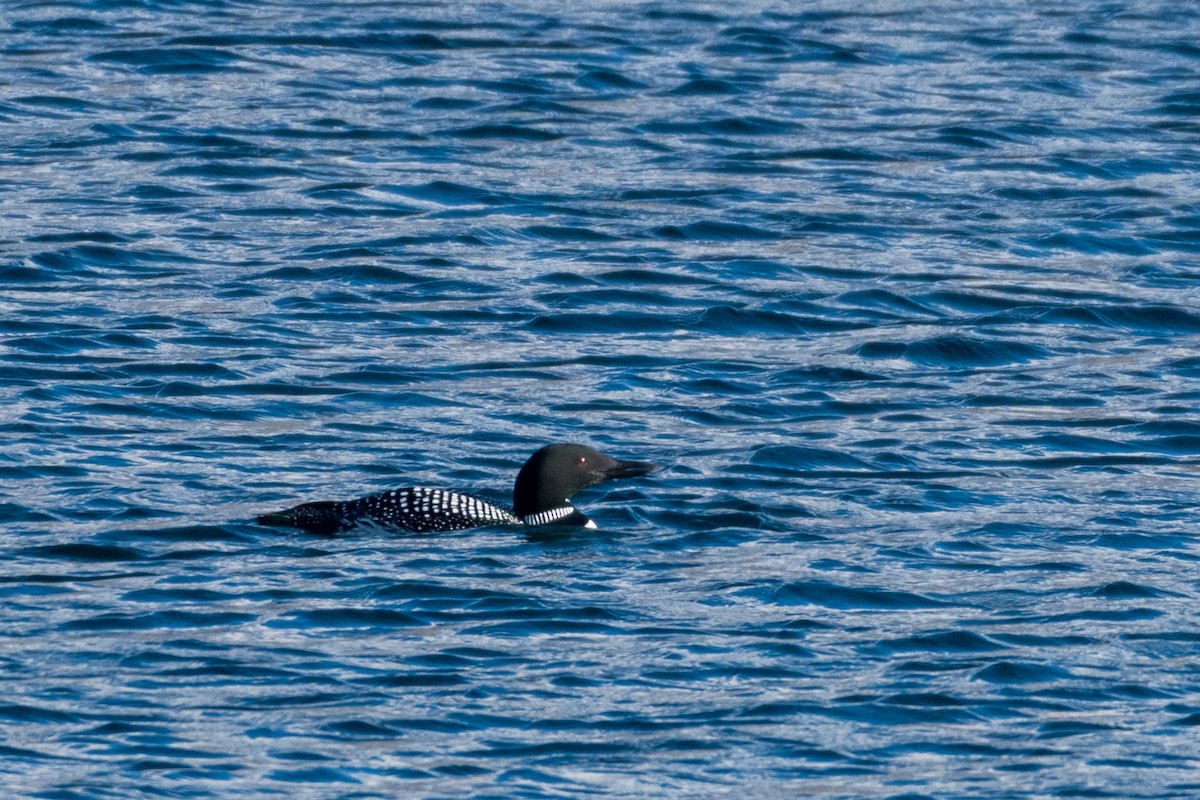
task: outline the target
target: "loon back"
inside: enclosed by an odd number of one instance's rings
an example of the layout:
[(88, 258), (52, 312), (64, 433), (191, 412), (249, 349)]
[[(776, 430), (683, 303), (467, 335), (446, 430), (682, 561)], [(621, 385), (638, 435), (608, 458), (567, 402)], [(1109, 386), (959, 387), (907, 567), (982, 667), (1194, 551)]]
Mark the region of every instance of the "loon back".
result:
[(297, 527), (318, 534), (332, 534), (363, 524), (373, 524), (415, 532), (434, 532), (458, 530), (484, 525), (515, 525), (523, 522), (505, 509), (469, 495), (447, 490), (416, 487), (395, 490), (348, 501), (321, 501), (303, 504), (284, 511), (258, 516), (257, 521), (263, 524)]
[(456, 491), (426, 488), (404, 488), (347, 501), (319, 501), (256, 517), (260, 524), (296, 527), (316, 534), (331, 534), (364, 524), (415, 532), (436, 532), (458, 530), (487, 525), (571, 525), (595, 527), (595, 523), (571, 504), (570, 499), (579, 490), (606, 480), (645, 475), (659, 468), (650, 462), (616, 460), (583, 445), (556, 444), (540, 448), (521, 468), (514, 486), (514, 508), (511, 512), (487, 501)]

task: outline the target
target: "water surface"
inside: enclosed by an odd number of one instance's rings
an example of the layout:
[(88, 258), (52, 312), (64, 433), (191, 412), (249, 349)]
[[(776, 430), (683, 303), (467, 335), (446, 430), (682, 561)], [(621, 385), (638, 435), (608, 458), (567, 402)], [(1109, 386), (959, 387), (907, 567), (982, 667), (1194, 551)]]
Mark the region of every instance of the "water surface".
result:
[[(1200, 457), (1200, 91), (1200, 13), (1185, 4), (1117, 3), (630, 4), (420, 4), (77, 0), (7, 3), (0, 13), (0, 589), (0, 780), (11, 798), (777, 797), (882, 798), (1194, 798), (1200, 791), (1196, 480)], [(252, 515), (306, 500), (350, 497), (410, 484), (467, 488), (503, 503), (520, 462), (549, 441), (580, 441), (669, 469), (579, 496), (600, 532), (479, 530), (446, 535), (319, 538), (257, 527)]]

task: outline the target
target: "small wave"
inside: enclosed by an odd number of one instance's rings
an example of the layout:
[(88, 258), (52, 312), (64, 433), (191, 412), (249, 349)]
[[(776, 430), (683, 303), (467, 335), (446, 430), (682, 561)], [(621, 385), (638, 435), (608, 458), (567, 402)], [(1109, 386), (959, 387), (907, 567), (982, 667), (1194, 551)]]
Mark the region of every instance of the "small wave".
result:
[(914, 651), (919, 652), (975, 653), (989, 652), (1005, 649), (1005, 645), (968, 631), (949, 631), (882, 641), (879, 646), (889, 651), (902, 652)]
[(683, 239), (701, 241), (760, 241), (778, 239), (781, 235), (773, 231), (758, 227), (734, 223), (715, 221), (701, 221), (680, 226), (670, 225), (657, 228), (651, 232), (655, 237), (666, 239)]
[(610, 69), (599, 68), (588, 71), (575, 80), (575, 84), (583, 88), (598, 91), (616, 91), (633, 90), (645, 88), (644, 84), (618, 72)]
[(722, 95), (737, 94), (742, 91), (738, 86), (729, 81), (713, 78), (694, 78), (672, 89), (669, 94), (688, 96)]
[(198, 74), (246, 70), (240, 57), (233, 53), (210, 47), (148, 47), (134, 50), (124, 49), (102, 51), (87, 57), (89, 61), (122, 65), (134, 68), (138, 71), (149, 75)]
[(70, 562), (113, 562), (136, 561), (147, 558), (147, 554), (134, 548), (86, 543), (73, 543), (69, 544), (50, 545), (23, 549), (22, 553), (28, 556)]
[(823, 581), (797, 581), (784, 584), (771, 593), (772, 602), (785, 605), (814, 605), (835, 608), (880, 609), (902, 609), (941, 608), (956, 605), (952, 603), (909, 592), (884, 589), (845, 586)]
[(328, 608), (293, 612), (265, 623), (268, 627), (301, 629), (340, 628), (378, 628), (382, 629), (421, 626), (427, 624), (424, 620), (403, 612), (387, 609), (355, 608)]
[(234, 626), (242, 625), (255, 619), (255, 615), (235, 612), (200, 612), (168, 610), (139, 615), (134, 615), (115, 613), (107, 613), (81, 619), (68, 620), (58, 625), (61, 630), (88, 631), (143, 630), (202, 628)]
[(871, 470), (872, 466), (859, 458), (833, 450), (795, 445), (770, 445), (756, 450), (750, 458), (750, 464), (779, 468), (787, 470), (836, 469), (847, 470)]
[(999, 661), (984, 668), (975, 673), (974, 679), (999, 684), (1016, 684), (1057, 682), (1073, 677), (1067, 669), (1051, 665), (1009, 661)]
[(564, 134), (532, 127), (512, 124), (481, 124), (462, 128), (458, 128), (445, 132), (445, 135), (464, 139), (477, 140), (492, 139), (531, 142), (547, 142), (562, 138)]
[(859, 356), (869, 359), (890, 359), (901, 358), (923, 366), (934, 366), (960, 369), (980, 367), (989, 367), (1040, 360), (1048, 357), (1050, 352), (1041, 346), (1023, 342), (981, 338), (964, 335), (943, 335), (908, 343), (883, 341), (866, 343), (857, 347), (855, 351)]

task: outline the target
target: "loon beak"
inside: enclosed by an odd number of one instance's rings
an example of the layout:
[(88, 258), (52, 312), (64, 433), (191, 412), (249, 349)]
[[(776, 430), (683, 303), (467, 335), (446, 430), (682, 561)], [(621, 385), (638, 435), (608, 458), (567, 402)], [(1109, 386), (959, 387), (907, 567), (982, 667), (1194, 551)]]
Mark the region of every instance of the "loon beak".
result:
[(659, 465), (649, 462), (614, 460), (613, 464), (605, 468), (602, 473), (602, 480), (620, 479), (637, 477), (649, 474), (661, 468)]

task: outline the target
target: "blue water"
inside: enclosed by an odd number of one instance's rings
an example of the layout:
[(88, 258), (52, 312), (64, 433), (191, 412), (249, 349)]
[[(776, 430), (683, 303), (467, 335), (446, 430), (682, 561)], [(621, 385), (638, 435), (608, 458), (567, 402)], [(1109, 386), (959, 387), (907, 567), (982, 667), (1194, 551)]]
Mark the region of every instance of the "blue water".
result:
[[(691, 3), (303, 3), (290, 0), (13, 0), (0, 9), (0, 778), (4, 798), (830, 798), (1193, 798), (1200, 795), (1200, 544), (1200, 7), (1183, 2)], [(594, 488), (576, 498), (601, 530), (537, 534), (500, 528), (421, 537), (362, 532), (328, 539), (255, 526), (254, 513), (408, 485), (459, 487), (503, 503), (520, 462), (549, 441), (575, 441), (668, 466), (656, 476)]]

